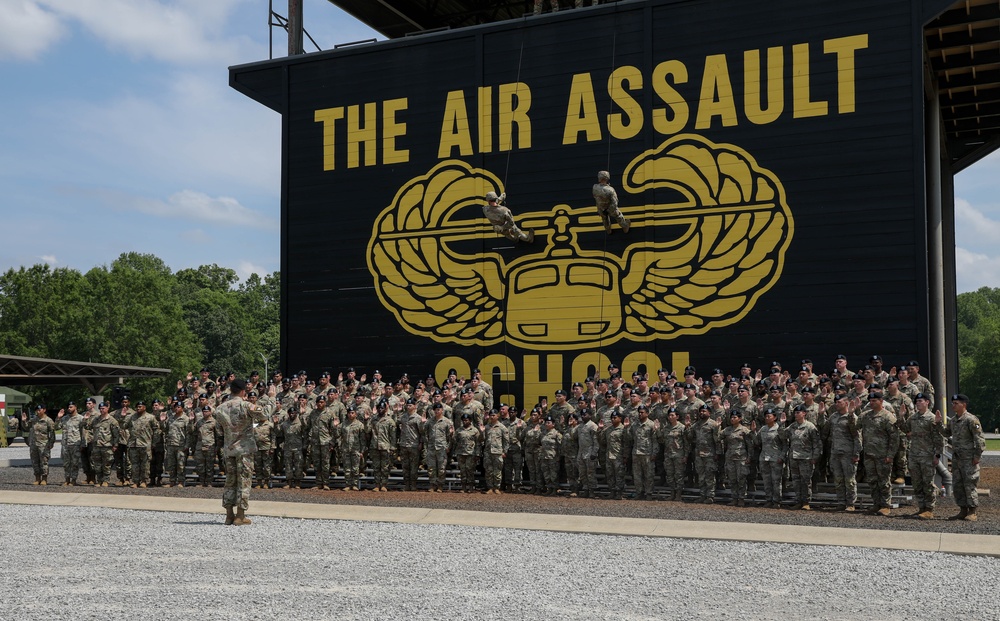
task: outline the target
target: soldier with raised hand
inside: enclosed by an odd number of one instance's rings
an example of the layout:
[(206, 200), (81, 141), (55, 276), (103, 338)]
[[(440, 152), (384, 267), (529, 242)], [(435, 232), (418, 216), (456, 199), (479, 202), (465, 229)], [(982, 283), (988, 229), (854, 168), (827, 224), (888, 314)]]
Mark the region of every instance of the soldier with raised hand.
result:
[[(899, 442), (899, 433), (894, 415), (883, 407), (883, 395), (881, 391), (873, 391), (868, 394), (869, 405), (860, 417), (860, 422), (864, 452), (864, 464), (867, 481), (870, 487), (873, 505), (870, 512), (884, 516), (890, 516), (891, 484), (891, 470)], [(856, 398), (852, 403), (853, 409), (860, 407), (860, 403)]]
[[(744, 507), (747, 491), (747, 476), (753, 448), (750, 428), (742, 424), (742, 414), (738, 411), (731, 411), (730, 416), (730, 425), (720, 433), (724, 454), (724, 460), (726, 476), (732, 495), (731, 505)], [(756, 421), (752, 421), (751, 425), (756, 426)]]
[(559, 458), (563, 436), (556, 427), (555, 418), (547, 415), (544, 420), (544, 429), (540, 441), (540, 455), (542, 475), (546, 496), (555, 496), (559, 489)]
[(335, 423), (339, 433), (341, 451), (345, 482), (344, 491), (360, 491), (360, 478), (362, 470), (363, 460), (362, 456), (366, 443), (366, 424), (359, 420), (357, 409), (353, 404), (347, 407), (347, 421), (343, 424)]
[(397, 420), (398, 428), (398, 444), (401, 461), (404, 491), (416, 491), (418, 473), (421, 457), (421, 427), (427, 420), (417, 413), (418, 404), (414, 402), (405, 404), (405, 412)]
[(336, 431), (334, 424), (334, 416), (328, 407), (327, 394), (321, 394), (316, 396), (316, 407), (309, 414), (305, 422), (309, 441), (310, 451), (314, 465), (316, 477), (316, 487), (325, 490), (330, 490), (329, 482), (331, 471), (330, 465), (331, 457), (331, 447)]
[(105, 487), (109, 485), (110, 474), (114, 460), (114, 453), (118, 448), (120, 429), (118, 421), (110, 415), (108, 402), (102, 402), (99, 407), (99, 415), (88, 419), (87, 426), (91, 434), (91, 454), (96, 486)]
[(914, 411), (900, 424), (900, 430), (910, 442), (909, 465), (914, 495), (918, 503), (917, 517), (921, 519), (932, 519), (936, 503), (937, 489), (934, 478), (939, 460), (944, 450), (945, 440), (942, 427), (937, 422), (935, 416), (929, 408), (930, 404), (929, 396), (918, 392)]
[(423, 427), (423, 442), (425, 449), (425, 463), (428, 470), (430, 485), (429, 492), (438, 493), (443, 492), (448, 455), (455, 433), (454, 425), (451, 420), (444, 417), (444, 406), (440, 403), (433, 403), (432, 408), (433, 418), (428, 419)]
[(512, 241), (519, 241), (530, 243), (534, 241), (534, 230), (529, 230), (526, 234), (515, 224), (511, 210), (504, 205), (506, 194), (497, 195), (494, 191), (490, 191), (484, 196), (487, 204), (483, 206), (483, 213), (492, 226), (495, 233)]
[(29, 420), (26, 413), (22, 413), (21, 424), (22, 431), (27, 432), (30, 457), (35, 477), (34, 485), (47, 485), (48, 467), (52, 447), (55, 441), (56, 422), (48, 416), (46, 407), (40, 404), (35, 407), (35, 415)]
[(456, 428), (461, 426), (461, 416), (465, 414), (469, 414), (471, 423), (477, 430), (484, 422), (484, 409), (483, 404), (474, 399), (474, 388), (470, 385), (464, 388), (461, 393), (461, 401), (452, 408), (453, 423)]
[(146, 488), (150, 480), (150, 465), (154, 435), (159, 427), (159, 422), (152, 414), (147, 411), (145, 403), (141, 401), (136, 404), (136, 411), (122, 423), (122, 429), (127, 431), (129, 435), (128, 447), (133, 476), (131, 486), (133, 488)]
[(486, 480), (487, 494), (502, 494), (501, 489), (504, 467), (504, 462), (509, 446), (509, 433), (507, 427), (499, 422), (499, 412), (495, 409), (491, 409), (488, 414), (487, 423), (484, 428), (484, 471)]
[(67, 406), (66, 410), (60, 410), (57, 414), (57, 429), (62, 429), (62, 456), (65, 480), (63, 486), (74, 486), (79, 484), (78, 479), (81, 462), (81, 454), (83, 439), (83, 416), (77, 411), (77, 407), (74, 402), (70, 401)]
[(260, 398), (255, 390), (248, 393), (248, 400), (260, 407), (264, 415), (264, 420), (254, 426), (254, 438), (257, 446), (257, 450), (254, 456), (254, 471), (256, 483), (255, 489), (271, 489), (272, 481), (276, 427), (280, 418), (276, 413), (277, 403), (273, 398), (274, 390), (273, 384), (269, 389), (270, 394)]
[[(778, 425), (778, 412), (773, 409), (765, 409), (764, 416), (764, 424), (758, 430), (755, 423), (751, 425), (752, 441), (759, 454), (758, 463), (764, 486), (765, 501), (764, 508), (780, 508), (782, 500), (783, 473), (787, 450), (783, 427)], [(781, 411), (780, 417), (783, 422), (786, 415)]]
[(795, 421), (786, 427), (784, 431), (788, 447), (787, 457), (794, 486), (796, 500), (795, 509), (810, 510), (810, 506), (812, 491), (812, 477), (814, 468), (822, 453), (822, 440), (819, 432), (815, 425), (806, 419), (806, 409), (804, 405), (797, 405), (794, 410)]
[(561, 432), (565, 429), (568, 422), (569, 415), (575, 412), (575, 407), (568, 403), (568, 393), (564, 390), (560, 389), (555, 392), (555, 403), (549, 406), (547, 414), (553, 417), (557, 429)]
[[(849, 409), (850, 403), (845, 395), (835, 395), (834, 400), (834, 410), (827, 418), (822, 430), (822, 436), (829, 447), (830, 455), (829, 462), (838, 503), (838, 510), (854, 512), (857, 498), (857, 469), (862, 449), (862, 439), (857, 415)], [(825, 402), (821, 402), (819, 406), (825, 410)]]
[(118, 448), (115, 452), (115, 465), (118, 482), (118, 486), (123, 486), (131, 484), (132, 474), (132, 467), (128, 449), (129, 433), (124, 427), (123, 423), (136, 412), (130, 406), (130, 397), (126, 395), (121, 399), (121, 407), (112, 414), (118, 422), (120, 427), (119, 442)]
[(95, 476), (93, 468), (91, 455), (92, 435), (87, 423), (98, 415), (98, 411), (95, 398), (87, 397), (85, 404), (85, 409), (82, 414), (83, 420), (81, 426), (81, 452), (80, 461), (85, 477), (85, 483), (90, 484), (95, 483)]
[(653, 491), (655, 468), (654, 462), (657, 443), (657, 424), (649, 418), (647, 405), (639, 405), (636, 409), (637, 419), (629, 425), (632, 462), (633, 482), (635, 489), (635, 498), (639, 500), (653, 500)]
[(592, 419), (593, 411), (589, 408), (584, 407), (579, 412), (582, 422), (576, 429), (577, 453), (576, 458), (580, 489), (577, 493), (579, 497), (589, 498), (594, 496), (597, 484), (596, 471), (600, 449), (600, 432), (599, 427)]
[(944, 427), (941, 412), (935, 411), (935, 419), (943, 435), (951, 438), (953, 452), (952, 456), (953, 488), (956, 503), (959, 508), (959, 513), (947, 519), (952, 520), (977, 521), (978, 497), (977, 487), (980, 476), (980, 460), (985, 447), (985, 438), (979, 419), (968, 410), (969, 397), (960, 393), (952, 395), (951, 404), (955, 417)]
[(194, 458), (195, 468), (200, 484), (204, 487), (210, 487), (214, 478), (214, 467), (217, 436), (221, 434), (221, 430), (218, 426), (213, 414), (213, 409), (210, 405), (206, 404), (201, 406), (202, 417), (195, 422), (194, 432), (191, 436), (192, 451)]
[(915, 360), (910, 360), (907, 366), (909, 382), (914, 384), (918, 391), (926, 395), (930, 401), (929, 408), (934, 408), (935, 402), (935, 389), (930, 380), (920, 374), (920, 364)]
[[(906, 420), (911, 416), (915, 409), (913, 400), (907, 394), (900, 390), (898, 378), (892, 377), (886, 380), (884, 397), (896, 417), (896, 423), (902, 433)], [(908, 438), (904, 432), (900, 439), (899, 447), (894, 458), (893, 471), (893, 483), (902, 485), (905, 481), (905, 475), (908, 469)]]
[(257, 450), (253, 431), (254, 425), (265, 421), (266, 417), (261, 408), (246, 399), (247, 395), (246, 383), (242, 380), (234, 379), (230, 382), (230, 398), (220, 405), (215, 414), (224, 433), (224, 457), (226, 461), (226, 479), (223, 495), (223, 505), (227, 512), (226, 525), (248, 525), (252, 522), (244, 514), (248, 510), (250, 493), (253, 477), (253, 460)]
[(190, 441), (190, 436), (193, 431), (193, 421), (185, 410), (183, 402), (178, 400), (173, 403), (173, 415), (166, 421), (165, 430), (165, 452), (164, 459), (168, 481), (164, 486), (169, 488), (174, 486), (183, 487), (185, 482), (187, 452)]
[(700, 496), (697, 502), (704, 504), (714, 504), (716, 473), (718, 466), (717, 461), (723, 449), (720, 424), (711, 418), (711, 411), (709, 405), (702, 405), (698, 413), (700, 418), (687, 429), (688, 443), (693, 449), (696, 473), (700, 490)]
[(597, 174), (597, 183), (593, 185), (592, 192), (598, 213), (601, 219), (607, 234), (612, 234), (612, 220), (618, 223), (624, 233), (628, 233), (630, 229), (630, 223), (619, 210), (619, 203), (616, 191), (610, 184), (610, 172), (601, 170)]
[[(388, 492), (387, 488), (393, 455), (397, 442), (397, 426), (389, 412), (388, 399), (382, 397), (376, 404), (376, 417), (371, 424), (370, 452), (374, 482), (374, 492)], [(412, 396), (406, 401), (407, 407), (416, 406), (416, 400)]]
[(611, 424), (603, 428), (600, 438), (601, 450), (605, 458), (606, 470), (606, 478), (611, 500), (621, 500), (625, 485), (626, 465), (625, 461), (629, 450), (630, 434), (627, 427), (623, 422), (623, 417), (619, 407), (615, 407), (611, 412)]
[(475, 482), (476, 464), (483, 438), (483, 431), (478, 427), (473, 425), (472, 418), (469, 413), (465, 412), (460, 415), (460, 426), (455, 430), (453, 454), (456, 456), (459, 468), (462, 489), (462, 493), (475, 493)]
[(300, 411), (296, 406), (287, 411), (287, 415), (278, 428), (277, 436), (281, 441), (285, 479), (284, 488), (299, 489), (304, 475), (304, 446), (308, 439), (307, 429)]
[(657, 421), (658, 426), (657, 437), (663, 445), (663, 453), (665, 480), (668, 491), (668, 500), (680, 501), (683, 493), (687, 456), (690, 451), (688, 444), (687, 427), (679, 421), (677, 408), (671, 407), (666, 410), (666, 422), (662, 424)]
[(560, 452), (566, 476), (566, 481), (570, 492), (569, 497), (577, 497), (580, 490), (579, 470), (577, 464), (577, 458), (579, 451), (579, 442), (578, 431), (580, 416), (575, 411), (567, 417), (567, 425), (563, 435), (563, 440)]
[(544, 486), (541, 459), (541, 439), (544, 433), (541, 409), (537, 407), (532, 410), (522, 438), (523, 449), (528, 469), (531, 493), (538, 495), (542, 493)]

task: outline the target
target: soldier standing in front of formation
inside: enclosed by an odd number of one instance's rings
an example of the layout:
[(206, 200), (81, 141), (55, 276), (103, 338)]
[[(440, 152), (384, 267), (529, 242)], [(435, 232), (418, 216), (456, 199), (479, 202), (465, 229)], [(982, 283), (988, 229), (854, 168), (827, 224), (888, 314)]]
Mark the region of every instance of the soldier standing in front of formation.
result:
[(702, 405), (699, 411), (699, 419), (688, 428), (688, 443), (693, 449), (695, 461), (695, 469), (700, 489), (700, 496), (697, 502), (705, 504), (713, 504), (714, 500), (717, 465), (717, 460), (722, 451), (720, 424), (711, 418), (711, 408), (707, 405)]
[(678, 420), (678, 411), (673, 406), (666, 410), (666, 423), (661, 425), (658, 431), (658, 437), (663, 445), (663, 456), (665, 477), (669, 500), (678, 501), (682, 499), (687, 458), (689, 451), (687, 435), (685, 425)]
[(638, 420), (629, 425), (631, 436), (633, 481), (636, 492), (636, 498), (640, 500), (653, 500), (653, 490), (655, 467), (654, 463), (657, 440), (657, 424), (649, 418), (647, 405), (639, 405), (637, 409)]
[[(730, 414), (730, 426), (721, 432), (721, 437), (724, 454), (724, 462), (727, 481), (732, 492), (732, 504), (739, 507), (744, 507), (747, 490), (747, 474), (753, 448), (752, 443), (751, 430), (742, 424), (742, 414), (734, 409)], [(756, 427), (755, 422), (750, 423)]]
[(455, 430), (453, 454), (456, 456), (459, 468), (462, 488), (463, 493), (475, 493), (475, 480), (476, 462), (482, 440), (482, 431), (472, 424), (472, 418), (468, 412), (460, 414), (460, 426)]
[(307, 435), (307, 430), (298, 407), (292, 406), (287, 413), (287, 417), (281, 423), (277, 437), (282, 439), (283, 462), (285, 479), (285, 488), (300, 489), (303, 476), (303, 450)]
[(81, 460), (83, 437), (83, 418), (77, 410), (75, 403), (70, 401), (66, 411), (60, 410), (57, 416), (57, 428), (62, 428), (62, 457), (65, 477), (64, 486), (73, 486), (78, 485), (78, 478)]
[(164, 487), (184, 487), (186, 465), (187, 451), (190, 442), (190, 435), (193, 428), (191, 419), (185, 411), (183, 402), (177, 400), (174, 404), (174, 415), (166, 422), (165, 441), (165, 464), (168, 481)]
[[(396, 433), (397, 427), (396, 423), (388, 413), (389, 406), (386, 398), (382, 397), (378, 401), (376, 407), (377, 416), (371, 424), (370, 452), (374, 482), (374, 492), (388, 492), (387, 488), (393, 456), (393, 452), (396, 447), (397, 439)], [(407, 400), (407, 408), (412, 400), (414, 406), (415, 401), (412, 397)]]
[(218, 431), (216, 420), (213, 415), (213, 410), (211, 406), (206, 404), (201, 407), (202, 418), (196, 421), (191, 440), (192, 445), (196, 472), (202, 487), (209, 487), (214, 479), (214, 466), (216, 443), (216, 438)]
[(123, 486), (131, 483), (132, 475), (132, 470), (130, 458), (128, 451), (129, 432), (123, 427), (123, 423), (136, 412), (130, 408), (130, 397), (124, 396), (121, 401), (121, 407), (112, 414), (118, 422), (120, 430), (118, 447), (115, 453), (115, 465), (118, 482), (118, 486)]
[(406, 403), (406, 409), (399, 421), (398, 445), (401, 459), (404, 491), (416, 491), (417, 478), (420, 461), (421, 435), (421, 427), (425, 420), (417, 412), (417, 403)]
[[(834, 412), (828, 416), (823, 429), (823, 435), (830, 448), (830, 468), (833, 476), (839, 511), (854, 512), (857, 498), (857, 466), (860, 460), (862, 444), (857, 414), (849, 410), (849, 403), (846, 395), (836, 395), (834, 399)], [(825, 409), (825, 401), (820, 406)]]
[(425, 462), (428, 471), (430, 485), (429, 492), (436, 493), (442, 493), (447, 464), (448, 454), (455, 432), (452, 421), (444, 417), (443, 403), (435, 403), (432, 407), (433, 418), (427, 420), (423, 429), (423, 434), (425, 450)]
[[(868, 396), (869, 406), (860, 417), (866, 479), (870, 487), (873, 505), (870, 512), (885, 516), (890, 516), (891, 486), (891, 472), (899, 441), (899, 434), (894, 415), (883, 407), (883, 395), (881, 391), (872, 391)], [(856, 410), (861, 405), (856, 399), (852, 404)]]
[[(945, 436), (950, 437), (953, 450), (952, 463), (954, 495), (959, 512), (948, 520), (977, 521), (978, 496), (977, 487), (980, 476), (980, 460), (985, 447), (985, 439), (979, 419), (968, 411), (969, 398), (963, 394), (954, 394), (951, 400), (952, 407), (955, 417), (947, 426), (941, 426), (942, 432)], [(940, 426), (943, 422), (940, 411), (935, 411), (935, 419)]]
[(45, 406), (39, 405), (35, 407), (36, 415), (29, 420), (26, 414), (22, 413), (21, 424), (22, 431), (29, 432), (28, 442), (30, 451), (30, 457), (35, 477), (34, 485), (47, 485), (48, 465), (51, 449), (55, 442), (56, 423), (48, 416)]
[(530, 488), (533, 494), (541, 494), (543, 489), (543, 475), (541, 471), (541, 440), (543, 433), (540, 409), (536, 407), (532, 411), (528, 422), (523, 433), (522, 441), (525, 460), (528, 468)]
[(86, 401), (86, 408), (82, 415), (84, 420), (81, 429), (82, 440), (81, 443), (81, 466), (84, 472), (86, 483), (90, 484), (95, 482), (95, 477), (93, 468), (91, 455), (92, 435), (88, 425), (89, 421), (98, 416), (98, 410), (96, 406), (96, 402), (94, 398), (88, 397)]
[(483, 213), (492, 226), (496, 233), (512, 241), (522, 241), (530, 244), (534, 239), (534, 231), (530, 230), (525, 234), (514, 222), (512, 212), (502, 204), (506, 197), (505, 193), (498, 196), (495, 192), (489, 191), (485, 197), (487, 203), (483, 208)]
[(625, 485), (625, 461), (628, 450), (629, 436), (628, 430), (622, 422), (622, 414), (619, 407), (615, 407), (611, 412), (611, 425), (604, 428), (600, 437), (602, 450), (605, 456), (606, 472), (606, 479), (610, 494), (610, 500), (621, 500)]
[(930, 401), (929, 396), (918, 392), (915, 402), (915, 409), (906, 419), (900, 427), (901, 431), (908, 439), (910, 444), (908, 466), (911, 476), (911, 482), (918, 505), (917, 517), (923, 519), (931, 519), (936, 504), (937, 488), (934, 479), (938, 462), (943, 452), (945, 442), (942, 427), (935, 421), (935, 416), (929, 409)]
[(545, 427), (540, 442), (540, 452), (542, 476), (544, 481), (546, 495), (555, 497), (559, 488), (559, 456), (561, 452), (562, 435), (556, 428), (555, 419), (548, 415), (545, 419)]
[(606, 171), (599, 171), (597, 175), (598, 181), (592, 188), (592, 193), (595, 200), (598, 213), (608, 234), (612, 233), (612, 220), (618, 223), (624, 233), (629, 233), (630, 223), (623, 215), (619, 209), (618, 197), (614, 188), (609, 185), (611, 175)]
[(109, 412), (109, 406), (108, 402), (102, 402), (99, 407), (99, 416), (89, 418), (87, 425), (90, 431), (92, 439), (91, 454), (96, 486), (105, 487), (109, 485), (110, 474), (114, 461), (114, 453), (118, 448), (120, 429), (119, 423)]
[(314, 465), (316, 477), (316, 488), (330, 490), (329, 481), (331, 473), (331, 444), (336, 433), (333, 414), (327, 406), (327, 398), (324, 393), (316, 397), (316, 407), (309, 414), (306, 423), (310, 447), (310, 451)]
[(764, 508), (780, 508), (782, 500), (782, 493), (784, 462), (786, 458), (787, 448), (782, 427), (777, 424), (777, 413), (772, 409), (766, 409), (764, 415), (764, 425), (759, 429), (754, 430), (753, 437), (753, 442), (759, 453), (758, 462), (764, 486), (765, 501)]
[(137, 405), (136, 412), (127, 418), (121, 427), (129, 433), (129, 441), (128, 445), (129, 457), (132, 467), (132, 488), (146, 488), (150, 480), (150, 462), (155, 431), (159, 424), (155, 417), (146, 410), (145, 402), (139, 401)]
[(592, 410), (588, 408), (583, 408), (580, 413), (583, 421), (576, 430), (578, 448), (577, 457), (577, 466), (581, 489), (578, 493), (579, 497), (589, 498), (594, 496), (597, 484), (596, 471), (600, 449), (599, 430), (598, 426), (592, 419)]
[(357, 408), (353, 404), (347, 408), (347, 420), (344, 424), (334, 423), (339, 429), (339, 433), (345, 480), (345, 486), (344, 491), (360, 491), (360, 478), (362, 462), (362, 454), (365, 448), (365, 441), (366, 425), (357, 419)]
[(223, 505), (227, 512), (226, 525), (249, 525), (251, 521), (244, 514), (248, 508), (253, 475), (253, 460), (257, 449), (253, 431), (253, 426), (267, 419), (259, 406), (246, 400), (246, 384), (243, 380), (235, 379), (230, 382), (230, 398), (220, 405), (215, 415), (224, 433), (224, 452), (226, 479), (223, 495)]
[(821, 437), (818, 430), (814, 424), (806, 419), (807, 410), (805, 405), (799, 404), (793, 409), (795, 421), (784, 429), (788, 447), (788, 459), (791, 477), (795, 487), (796, 509), (809, 510), (812, 492), (812, 477), (814, 468), (822, 453), (823, 449)]
[(496, 409), (491, 409), (488, 414), (488, 422), (484, 429), (484, 471), (486, 480), (487, 494), (500, 494), (504, 467), (504, 460), (509, 447), (509, 434), (506, 426), (500, 423), (498, 419), (498, 413)]

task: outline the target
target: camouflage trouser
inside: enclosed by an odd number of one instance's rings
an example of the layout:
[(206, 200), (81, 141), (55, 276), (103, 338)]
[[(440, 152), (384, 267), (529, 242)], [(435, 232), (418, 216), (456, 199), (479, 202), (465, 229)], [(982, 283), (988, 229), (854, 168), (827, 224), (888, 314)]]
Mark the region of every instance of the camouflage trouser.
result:
[(853, 454), (830, 454), (830, 466), (833, 476), (838, 503), (847, 507), (854, 506), (857, 499), (857, 465), (853, 460)]
[(362, 454), (358, 451), (345, 451), (343, 454), (343, 465), (345, 480), (345, 486), (348, 488), (360, 488), (359, 480), (361, 475), (362, 461)]
[(76, 482), (78, 476), (81, 463), (80, 461), (81, 457), (80, 448), (79, 444), (74, 446), (65, 446), (62, 451), (62, 456), (65, 479), (68, 481)]
[(747, 480), (749, 467), (744, 460), (740, 460), (726, 459), (725, 466), (726, 477), (734, 500), (741, 500), (746, 498), (747, 490)]
[(418, 447), (402, 447), (400, 450), (404, 489), (414, 489), (416, 486), (420, 461), (420, 452)]
[(509, 485), (516, 491), (522, 484), (524, 462), (524, 458), (520, 446), (511, 446), (508, 450), (507, 458), (505, 460), (504, 467), (505, 477)]
[(563, 459), (566, 475), (567, 483), (572, 492), (576, 492), (579, 488), (579, 474), (575, 457), (565, 456)]
[(684, 455), (679, 454), (674, 456), (665, 456), (663, 460), (663, 465), (666, 485), (670, 493), (682, 492), (684, 487), (686, 460)]
[(556, 492), (559, 488), (559, 458), (553, 459), (541, 459), (541, 469), (546, 489), (551, 493)]
[(331, 470), (330, 448), (329, 444), (317, 444), (311, 445), (310, 454), (315, 471), (316, 483), (317, 488), (328, 484)]
[(865, 463), (866, 481), (869, 485), (874, 508), (888, 508), (890, 503), (891, 493), (890, 477), (891, 475), (892, 463), (886, 463), (884, 458), (875, 458), (865, 455)]
[(130, 481), (132, 477), (132, 468), (127, 445), (123, 444), (119, 444), (114, 454), (114, 461), (117, 478), (119, 483)]
[(625, 489), (625, 477), (626, 471), (624, 456), (616, 458), (606, 457), (607, 472), (606, 477), (608, 488), (613, 494), (619, 494)]
[(151, 455), (151, 451), (150, 447), (129, 447), (129, 458), (132, 463), (133, 475), (132, 481), (137, 484), (149, 482), (149, 470)]
[(642, 455), (634, 454), (632, 460), (633, 482), (635, 489), (638, 494), (644, 494), (648, 497), (652, 497), (654, 482), (654, 470), (653, 457), (649, 455)]
[(705, 457), (695, 455), (694, 465), (697, 476), (701, 499), (713, 499), (715, 494), (716, 473), (718, 469), (716, 458), (714, 455)]
[(94, 472), (95, 482), (98, 484), (109, 482), (111, 470), (114, 460), (114, 451), (112, 447), (94, 447), (91, 451), (91, 458), (92, 468)]
[(44, 446), (40, 447), (32, 445), (29, 452), (34, 473), (36, 477), (39, 476), (47, 477), (48, 473), (48, 467), (51, 449)]
[(291, 486), (299, 485), (303, 476), (303, 454), (301, 448), (292, 448), (286, 444), (284, 447), (284, 469), (286, 485)]
[(530, 452), (525, 455), (528, 469), (530, 485), (533, 491), (540, 490), (543, 486), (543, 475), (541, 471), (541, 458), (539, 452)]
[(91, 453), (91, 449), (89, 445), (85, 445), (81, 447), (81, 453), (80, 464), (84, 473), (85, 478), (87, 482), (94, 482), (94, 471), (92, 466)]
[(432, 489), (440, 488), (444, 485), (447, 462), (447, 451), (444, 449), (437, 449), (427, 448), (425, 458), (426, 465), (428, 470), (430, 484)]
[(486, 483), (489, 490), (499, 490), (501, 486), (502, 482), (504, 466), (504, 459), (502, 454), (485, 453), (484, 458), (484, 468)]
[(223, 495), (223, 506), (228, 509), (232, 507), (247, 510), (253, 477), (253, 457), (249, 455), (226, 457), (226, 477)]
[(905, 437), (902, 437), (894, 459), (892, 477), (893, 479), (898, 478), (905, 478), (908, 467), (908, 443)]
[(211, 446), (204, 448), (197, 448), (194, 455), (195, 461), (195, 468), (199, 481), (203, 484), (211, 484), (213, 480), (214, 476), (215, 447)]
[(254, 470), (257, 483), (263, 487), (268, 488), (271, 486), (272, 476), (272, 467), (273, 459), (272, 450), (268, 449), (263, 449), (256, 452), (254, 460)]
[(936, 472), (936, 468), (933, 462), (934, 456), (914, 457), (909, 463), (912, 487), (919, 507), (933, 510), (936, 504), (937, 488), (934, 479)]
[(971, 458), (961, 458), (957, 457), (952, 459), (953, 489), (956, 505), (960, 507), (978, 507), (978, 496), (977, 487), (980, 477), (980, 465), (972, 463)]
[(770, 461), (758, 460), (759, 470), (762, 476), (765, 496), (765, 501), (773, 503), (780, 504), (782, 500), (782, 491), (783, 465), (775, 461)]
[(187, 451), (185, 446), (169, 445), (165, 447), (165, 467), (170, 485), (182, 484), (185, 482), (186, 474), (186, 467)]
[(164, 467), (165, 457), (165, 448), (161, 443), (160, 445), (152, 447), (150, 464), (149, 468), (150, 472), (150, 479), (153, 485), (158, 485), (161, 483)]
[(577, 462), (577, 466), (579, 474), (580, 487), (584, 490), (592, 493), (596, 490), (597, 484), (596, 472), (597, 460), (589, 457), (578, 457)]
[(392, 452), (387, 450), (371, 449), (370, 452), (375, 488), (379, 489), (383, 487), (387, 487), (390, 474)]
[(473, 490), (475, 486), (476, 455), (459, 455), (457, 458), (460, 472), (462, 488), (464, 490)]
[(809, 459), (791, 459), (789, 464), (793, 475), (795, 500), (797, 504), (805, 505), (810, 503), (812, 491), (812, 478), (815, 466)]
[(618, 208), (609, 206), (603, 210), (599, 205), (597, 208), (600, 216), (606, 227), (610, 225), (611, 220), (615, 222), (624, 228), (627, 224), (627, 220)]

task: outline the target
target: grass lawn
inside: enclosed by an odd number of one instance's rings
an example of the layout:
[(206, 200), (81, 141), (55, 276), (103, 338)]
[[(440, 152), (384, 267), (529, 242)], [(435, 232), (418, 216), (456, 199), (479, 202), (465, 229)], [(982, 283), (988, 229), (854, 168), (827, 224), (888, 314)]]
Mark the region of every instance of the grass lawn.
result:
[(986, 450), (991, 451), (1000, 451), (1000, 439), (986, 439)]

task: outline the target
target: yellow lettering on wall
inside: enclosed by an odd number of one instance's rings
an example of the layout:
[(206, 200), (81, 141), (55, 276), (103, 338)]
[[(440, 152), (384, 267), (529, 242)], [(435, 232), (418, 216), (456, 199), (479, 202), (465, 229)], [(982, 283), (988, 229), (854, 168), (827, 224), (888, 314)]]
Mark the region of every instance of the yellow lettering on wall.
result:
[(580, 133), (584, 133), (586, 142), (602, 141), (602, 135), (591, 77), (589, 73), (574, 74), (569, 97), (562, 145), (576, 144)]
[(478, 88), (478, 153), (490, 153), (493, 147), (492, 134), (492, 87), (487, 86)]
[(348, 106), (347, 113), (348, 169), (360, 167), (360, 146), (364, 144), (364, 166), (374, 166), (377, 162), (377, 104), (373, 102), (364, 104), (364, 120), (361, 119), (361, 107), (357, 105)]
[(747, 50), (744, 54), (744, 106), (747, 119), (753, 123), (759, 125), (771, 123), (778, 119), (784, 108), (784, 53), (782, 47), (772, 47), (767, 49), (767, 74), (766, 107), (764, 102), (759, 50)]
[(628, 354), (621, 363), (620, 369), (625, 380), (631, 382), (631, 374), (639, 369), (641, 365), (645, 365), (645, 372), (647, 376), (655, 378), (658, 370), (662, 365), (660, 358), (653, 352), (638, 351)]
[(473, 152), (472, 141), (469, 126), (467, 109), (463, 90), (448, 92), (441, 130), (438, 157), (442, 159), (456, 156), (451, 152), (457, 148), (459, 156), (470, 156)]
[[(596, 374), (607, 378), (607, 368), (610, 362), (608, 357), (598, 352), (588, 352), (578, 355), (573, 361), (571, 367), (573, 381), (583, 382), (586, 377)], [(594, 371), (589, 370), (593, 367)]]
[(563, 356), (558, 354), (548, 354), (546, 358), (546, 366), (543, 381), (540, 366), (540, 356), (527, 354), (524, 358), (524, 403), (526, 407), (533, 407), (539, 400), (543, 396), (547, 397), (550, 402), (554, 402), (554, 394), (556, 390), (564, 388), (562, 379), (563, 371)]
[(406, 123), (397, 121), (397, 112), (406, 110), (408, 106), (408, 100), (404, 98), (386, 100), (383, 105), (383, 113), (382, 164), (404, 163), (409, 161), (409, 149), (397, 149), (396, 139), (406, 135)]
[(720, 117), (723, 127), (729, 127), (737, 125), (737, 116), (731, 81), (725, 54), (719, 54), (706, 57), (699, 104), (694, 128), (701, 130), (710, 129), (714, 117)]
[(803, 118), (819, 116), (826, 116), (828, 112), (828, 101), (810, 101), (810, 82), (809, 43), (797, 44), (792, 47), (793, 99), (793, 118)]
[[(688, 122), (690, 115), (689, 106), (677, 90), (672, 87), (670, 78), (673, 77), (673, 83), (678, 84), (688, 83), (688, 75), (686, 67), (682, 62), (675, 60), (669, 60), (660, 63), (655, 67), (652, 76), (652, 87), (655, 94), (666, 104), (666, 108), (653, 108), (652, 113), (652, 121), (654, 130), (659, 134), (672, 135), (681, 132)], [(672, 118), (668, 117), (668, 111), (672, 111)]]
[(337, 107), (325, 109), (316, 110), (314, 114), (314, 121), (323, 125), (323, 170), (328, 171), (335, 170), (335, 140), (336, 136), (335, 127), (335, 122), (344, 118), (344, 107)]
[(515, 364), (509, 357), (499, 354), (492, 354), (483, 358), (478, 366), (482, 373), (482, 377), (488, 382), (492, 384), (494, 395), (494, 407), (498, 409), (500, 404), (507, 404), (513, 406), (516, 402), (515, 396), (501, 392), (507, 388), (506, 384), (498, 385), (497, 381), (506, 383), (516, 381), (517, 377), (517, 372)]
[(690, 365), (690, 352), (674, 352), (671, 359), (672, 369), (670, 369), (680, 376), (685, 368)]
[(510, 151), (513, 147), (513, 126), (517, 125), (517, 149), (531, 149), (531, 123), (527, 113), (531, 104), (531, 91), (527, 84), (522, 83), (500, 84), (499, 91), (499, 151)]
[(630, 95), (629, 90), (641, 90), (643, 86), (643, 77), (641, 72), (638, 68), (631, 66), (618, 67), (608, 78), (608, 88), (612, 101), (622, 109), (623, 113), (608, 114), (608, 131), (614, 138), (623, 140), (635, 137), (641, 130), (644, 123), (642, 105)]
[(843, 114), (855, 112), (855, 51), (868, 48), (868, 34), (863, 34), (828, 40), (824, 42), (824, 54), (837, 54), (838, 98), (838, 113)]

